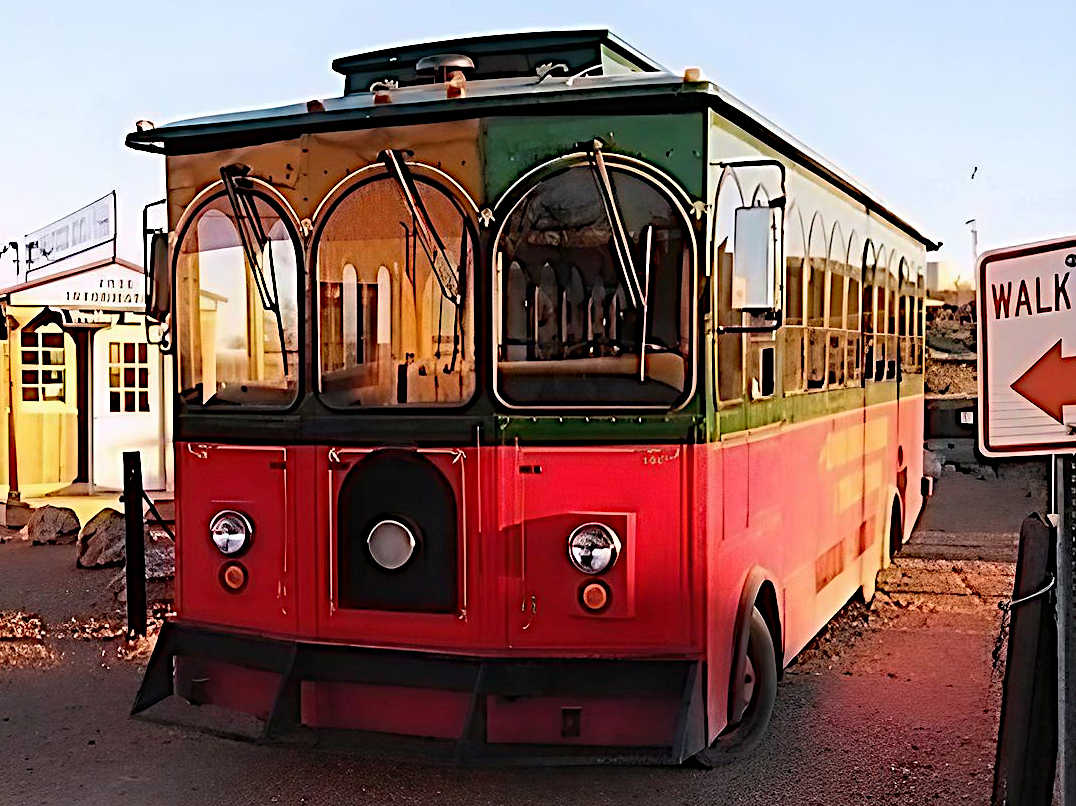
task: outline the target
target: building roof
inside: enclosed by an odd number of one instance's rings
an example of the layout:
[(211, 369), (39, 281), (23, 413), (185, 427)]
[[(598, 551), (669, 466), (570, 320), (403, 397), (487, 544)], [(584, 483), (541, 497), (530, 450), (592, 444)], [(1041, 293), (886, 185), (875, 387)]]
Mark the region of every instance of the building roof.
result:
[(5, 298), (10, 297), (11, 294), (35, 288), (112, 265), (116, 265), (141, 275), (145, 275), (142, 267), (121, 258), (115, 258), (109, 257), (80, 266), (43, 276), (4, 288), (0, 289), (0, 297)]

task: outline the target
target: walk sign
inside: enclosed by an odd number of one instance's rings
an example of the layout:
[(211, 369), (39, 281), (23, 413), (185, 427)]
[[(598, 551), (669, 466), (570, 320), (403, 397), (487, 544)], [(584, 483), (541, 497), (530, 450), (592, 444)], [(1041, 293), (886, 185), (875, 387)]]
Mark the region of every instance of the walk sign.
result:
[(1076, 236), (994, 250), (981, 254), (978, 263), (978, 366), (979, 448), (986, 457), (1025, 456), (1076, 452), (1076, 254)]

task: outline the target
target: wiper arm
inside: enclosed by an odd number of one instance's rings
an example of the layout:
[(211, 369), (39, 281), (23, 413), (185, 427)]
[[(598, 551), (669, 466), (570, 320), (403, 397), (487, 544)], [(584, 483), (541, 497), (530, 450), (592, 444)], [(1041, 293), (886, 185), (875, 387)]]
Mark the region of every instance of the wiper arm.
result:
[[(234, 217), (248, 266), (264, 310), (273, 314), (275, 319), (284, 375), (288, 376), (288, 367), (283, 320), (279, 302), (279, 292), (271, 243), (257, 208), (248, 176), (250, 168), (239, 163), (221, 167), (220, 173)], [(267, 278), (262, 265), (262, 254), (267, 255), (269, 273)]]
[(592, 170), (611, 230), (615, 257), (625, 283), (630, 304), (635, 308), (645, 305), (644, 294), (631, 256), (631, 245), (624, 227), (616, 201), (615, 195), (602, 153), (602, 141), (594, 140), (589, 153)]
[(645, 366), (647, 327), (648, 299), (650, 291), (650, 268), (652, 252), (652, 243), (654, 228), (652, 224), (646, 227), (644, 239), (645, 246), (644, 259), (644, 278), (642, 294), (642, 323), (640, 343), (639, 382), (645, 382), (646, 378)]
[(404, 201), (413, 218), (414, 226), (414, 235), (429, 260), (444, 296), (458, 306), (460, 302), (459, 279), (459, 270), (449, 262), (444, 243), (436, 229), (420, 196), (410, 171), (397, 150), (385, 149), (379, 155), (386, 168), (396, 181)]

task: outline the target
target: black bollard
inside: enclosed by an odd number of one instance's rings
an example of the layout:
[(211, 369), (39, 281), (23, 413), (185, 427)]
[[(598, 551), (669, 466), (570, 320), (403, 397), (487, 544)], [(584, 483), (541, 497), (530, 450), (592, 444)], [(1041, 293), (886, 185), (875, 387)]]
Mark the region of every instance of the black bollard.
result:
[(125, 564), (127, 599), (127, 628), (128, 638), (147, 635), (145, 554), (142, 481), (139, 451), (123, 452), (123, 464), (125, 528)]

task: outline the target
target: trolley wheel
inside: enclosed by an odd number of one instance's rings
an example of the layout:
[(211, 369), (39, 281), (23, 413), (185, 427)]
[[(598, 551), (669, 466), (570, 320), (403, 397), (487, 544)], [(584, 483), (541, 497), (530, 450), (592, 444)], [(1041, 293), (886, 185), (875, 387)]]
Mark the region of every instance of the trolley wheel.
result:
[(745, 700), (739, 721), (720, 734), (710, 747), (699, 752), (693, 759), (700, 765), (706, 768), (732, 763), (750, 755), (764, 739), (774, 708), (777, 691), (778, 674), (775, 649), (769, 628), (761, 612), (755, 606), (751, 617), (745, 671)]

